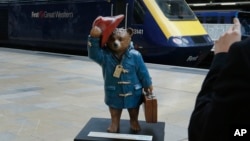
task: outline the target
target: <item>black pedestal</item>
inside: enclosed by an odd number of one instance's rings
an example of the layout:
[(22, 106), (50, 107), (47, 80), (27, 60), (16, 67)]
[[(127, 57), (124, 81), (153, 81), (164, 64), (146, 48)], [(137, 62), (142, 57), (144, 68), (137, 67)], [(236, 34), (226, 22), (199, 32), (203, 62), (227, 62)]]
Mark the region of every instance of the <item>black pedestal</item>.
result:
[[(142, 135), (146, 135), (153, 136), (153, 141), (164, 141), (164, 134), (165, 126), (165, 122), (151, 123), (147, 123), (144, 121), (139, 121), (141, 127), (141, 131), (135, 134), (130, 129), (130, 125), (129, 120), (121, 120), (120, 123), (120, 134), (129, 134)], [(74, 141), (126, 141), (123, 139), (114, 139), (106, 138), (94, 137), (90, 137), (87, 135), (91, 132), (106, 132), (106, 131), (110, 124), (110, 119), (100, 118), (91, 118), (85, 126), (79, 133), (75, 138)]]

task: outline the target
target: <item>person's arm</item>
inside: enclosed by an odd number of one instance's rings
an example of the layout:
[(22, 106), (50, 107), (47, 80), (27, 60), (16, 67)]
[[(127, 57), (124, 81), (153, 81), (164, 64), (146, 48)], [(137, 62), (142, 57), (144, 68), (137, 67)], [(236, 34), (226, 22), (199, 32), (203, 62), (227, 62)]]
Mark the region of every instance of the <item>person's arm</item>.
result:
[[(202, 141), (218, 139), (221, 137), (221, 132), (227, 132), (222, 129), (227, 128), (220, 125), (226, 125), (222, 123), (229, 117), (224, 117), (222, 116), (227, 114), (225, 106), (229, 106), (223, 102), (226, 101), (218, 101), (218, 96), (225, 96), (229, 89), (228, 87), (230, 83), (235, 83), (233, 82), (226, 82), (222, 79), (227, 77), (223, 74), (227, 72), (227, 66), (234, 66), (234, 62), (229, 62), (233, 55), (229, 55), (228, 51), (231, 45), (235, 42), (240, 41), (241, 36), (240, 31), (240, 25), (238, 19), (234, 19), (234, 25), (223, 35), (219, 39), (219, 40), (215, 42), (215, 55), (210, 69), (203, 83), (201, 90), (198, 95), (196, 101), (195, 107), (191, 117), (188, 130), (189, 136), (189, 141)], [(230, 81), (231, 76), (227, 76), (228, 78)], [(218, 90), (218, 86), (220, 84), (221, 86)]]
[(207, 102), (211, 101), (210, 98), (211, 95), (208, 94), (211, 94), (213, 91), (213, 87), (215, 82), (220, 74), (220, 73), (226, 62), (228, 54), (226, 53), (218, 53), (220, 54), (216, 54), (214, 57), (208, 73), (204, 80), (200, 91), (198, 95), (196, 100), (195, 109), (199, 109), (203, 108)]
[(207, 98), (210, 98), (213, 91), (213, 86), (217, 78), (220, 74), (222, 69), (227, 61), (228, 51), (230, 47), (233, 43), (241, 40), (240, 24), (238, 20), (238, 19), (235, 18), (234, 21), (234, 25), (228, 29), (228, 31), (219, 38), (220, 39), (216, 41), (214, 47), (214, 54), (215, 52), (214, 58), (211, 65), (210, 69), (203, 83), (201, 90), (198, 95), (196, 102), (195, 108), (200, 108), (199, 106), (203, 105), (204, 101), (205, 102), (211, 101)]
[(226, 61), (228, 54), (226, 53), (220, 53), (216, 55), (215, 56), (212, 63), (212, 64), (208, 73), (202, 85), (202, 87), (196, 99), (196, 101), (194, 109), (190, 119), (188, 130), (189, 141), (204, 141), (203, 135), (204, 137), (205, 135), (203, 134), (211, 134), (209, 133), (208, 133), (206, 128), (209, 121), (207, 121), (211, 113), (210, 112), (212, 108), (211, 104), (213, 100), (212, 96), (214, 92), (213, 90), (214, 84), (217, 80), (218, 76), (219, 76), (224, 64)]

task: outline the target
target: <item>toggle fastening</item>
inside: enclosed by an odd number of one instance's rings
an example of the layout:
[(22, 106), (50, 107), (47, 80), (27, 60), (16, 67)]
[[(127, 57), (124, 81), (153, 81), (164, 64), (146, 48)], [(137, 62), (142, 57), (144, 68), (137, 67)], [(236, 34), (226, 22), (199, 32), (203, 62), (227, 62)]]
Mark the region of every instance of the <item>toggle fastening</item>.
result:
[(119, 94), (119, 96), (127, 97), (128, 96), (132, 95), (132, 93), (127, 93), (125, 94)]
[(122, 81), (118, 82), (118, 84), (131, 84), (131, 82), (127, 81)]

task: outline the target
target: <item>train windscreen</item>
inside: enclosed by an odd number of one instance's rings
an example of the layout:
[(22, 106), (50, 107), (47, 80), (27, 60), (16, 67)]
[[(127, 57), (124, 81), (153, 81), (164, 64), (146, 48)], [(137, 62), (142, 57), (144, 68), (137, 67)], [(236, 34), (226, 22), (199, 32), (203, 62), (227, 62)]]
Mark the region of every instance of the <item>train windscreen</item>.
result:
[(163, 12), (165, 16), (171, 20), (190, 20), (195, 19), (195, 16), (192, 11), (185, 2), (184, 0), (174, 0), (176, 1), (170, 0), (156, 0), (158, 5)]

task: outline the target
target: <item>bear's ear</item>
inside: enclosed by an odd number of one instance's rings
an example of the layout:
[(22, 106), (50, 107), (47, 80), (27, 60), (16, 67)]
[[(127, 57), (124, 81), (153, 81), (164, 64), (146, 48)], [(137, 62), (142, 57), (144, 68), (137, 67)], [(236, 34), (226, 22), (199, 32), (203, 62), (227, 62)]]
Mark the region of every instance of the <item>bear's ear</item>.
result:
[(127, 28), (127, 32), (131, 37), (133, 34), (133, 29), (131, 28)]

